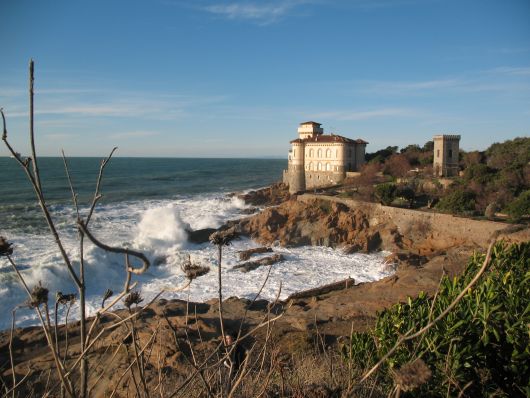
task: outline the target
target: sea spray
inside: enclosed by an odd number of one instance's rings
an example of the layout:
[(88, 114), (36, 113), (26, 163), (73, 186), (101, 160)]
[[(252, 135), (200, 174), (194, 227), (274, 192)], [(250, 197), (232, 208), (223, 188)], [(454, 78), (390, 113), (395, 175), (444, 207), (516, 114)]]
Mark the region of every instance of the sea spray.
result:
[(173, 204), (169, 204), (165, 206), (146, 210), (142, 216), (137, 228), (137, 235), (134, 241), (135, 248), (142, 250), (146, 250), (156, 255), (162, 255), (172, 248), (181, 248), (186, 247), (188, 234), (187, 231), (191, 230), (191, 225), (182, 221), (177, 205)]

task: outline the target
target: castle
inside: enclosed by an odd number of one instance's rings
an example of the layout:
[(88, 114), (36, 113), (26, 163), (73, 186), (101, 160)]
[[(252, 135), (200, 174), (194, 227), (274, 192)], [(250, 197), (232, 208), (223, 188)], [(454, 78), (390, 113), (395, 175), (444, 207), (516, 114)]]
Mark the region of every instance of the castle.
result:
[(346, 176), (346, 172), (358, 171), (365, 162), (365, 148), (368, 143), (361, 139), (353, 140), (336, 134), (325, 134), (320, 123), (309, 121), (300, 124), (298, 128), (299, 138), (291, 141), (291, 147), (288, 157), (288, 169), (284, 170), (283, 179), (284, 183), (288, 184), (290, 193), (300, 192), (312, 188), (328, 186), (341, 183)]

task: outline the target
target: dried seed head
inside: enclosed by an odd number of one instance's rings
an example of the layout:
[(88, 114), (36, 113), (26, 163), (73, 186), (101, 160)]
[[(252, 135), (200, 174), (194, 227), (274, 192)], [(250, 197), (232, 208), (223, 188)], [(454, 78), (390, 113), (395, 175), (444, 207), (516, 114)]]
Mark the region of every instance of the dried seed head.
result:
[(72, 304), (74, 303), (76, 299), (76, 295), (74, 294), (62, 294), (62, 292), (58, 291), (56, 294), (56, 300), (59, 304), (63, 305)]
[(111, 289), (107, 289), (104, 294), (103, 297), (101, 307), (104, 308), (104, 305), (106, 301), (107, 300), (114, 294), (112, 290)]
[(238, 233), (236, 232), (235, 228), (231, 228), (223, 231), (217, 231), (210, 235), (210, 242), (218, 246), (226, 246), (230, 245), (231, 241), (239, 237)]
[(411, 391), (419, 387), (429, 381), (432, 374), (429, 368), (422, 359), (417, 359), (412, 362), (410, 362), (404, 365), (398, 370), (395, 371), (394, 378), (396, 384), (400, 386), (403, 391)]
[(40, 306), (42, 304), (47, 304), (48, 300), (48, 296), (49, 290), (41, 285), (41, 283), (39, 280), (39, 284), (34, 287), (31, 292), (31, 299), (29, 303), (28, 303), (31, 308), (36, 308)]
[(7, 256), (12, 254), (13, 252), (12, 244), (8, 242), (7, 241), (4, 237), (0, 236), (0, 256)]
[(143, 299), (141, 296), (140, 292), (136, 291), (133, 291), (127, 295), (124, 300), (125, 307), (126, 306), (129, 310), (133, 303), (137, 305), (143, 301)]
[(181, 265), (182, 270), (185, 274), (187, 278), (191, 281), (197, 278), (206, 274), (210, 271), (209, 267), (198, 264), (193, 264), (190, 257), (188, 254), (188, 258)]

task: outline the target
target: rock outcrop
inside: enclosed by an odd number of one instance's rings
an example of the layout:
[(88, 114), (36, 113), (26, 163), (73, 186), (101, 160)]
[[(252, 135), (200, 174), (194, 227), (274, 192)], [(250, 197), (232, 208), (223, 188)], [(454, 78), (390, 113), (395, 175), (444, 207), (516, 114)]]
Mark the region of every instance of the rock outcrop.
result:
[(241, 233), (248, 235), (260, 243), (267, 245), (277, 242), (283, 246), (318, 245), (336, 247), (347, 246), (350, 252), (355, 251), (369, 252), (383, 248), (390, 250), (401, 248), (402, 236), (397, 233), (397, 229), (393, 224), (379, 225), (375, 229), (369, 225), (369, 215), (362, 209), (351, 209), (342, 204), (316, 200), (309, 203), (305, 203), (292, 199), (276, 207), (266, 209), (254, 216), (243, 219), (239, 223), (239, 229)]

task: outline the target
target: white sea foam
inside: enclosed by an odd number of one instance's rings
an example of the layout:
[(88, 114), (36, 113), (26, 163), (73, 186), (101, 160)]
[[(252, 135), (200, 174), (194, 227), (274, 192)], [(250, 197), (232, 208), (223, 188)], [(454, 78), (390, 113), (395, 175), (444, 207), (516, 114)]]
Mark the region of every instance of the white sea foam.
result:
[[(216, 249), (209, 243), (198, 245), (187, 242), (185, 230), (219, 226), (227, 220), (241, 217), (241, 210), (248, 207), (239, 199), (222, 195), (203, 195), (194, 197), (178, 197), (172, 200), (152, 200), (99, 206), (90, 226), (95, 236), (108, 245), (141, 249), (154, 263), (144, 275), (134, 277), (146, 301), (153, 297), (163, 288), (173, 288), (183, 284), (186, 280), (180, 268), (183, 258), (190, 254), (192, 261), (211, 266), (211, 272), (195, 281), (187, 291), (178, 293), (163, 293), (164, 298), (185, 298), (189, 295), (191, 300), (203, 301), (217, 296), (217, 265)], [(323, 247), (280, 248), (276, 247), (274, 251), (283, 255), (286, 260), (272, 266), (269, 279), (262, 293), (262, 298), (273, 299), (282, 283), (281, 299), (295, 292), (351, 277), (360, 282), (377, 280), (389, 274), (383, 262), (384, 253), (367, 255), (361, 254), (346, 255), (337, 250)], [(8, 237), (15, 245), (14, 258), (29, 286), (33, 286), (40, 281), (50, 290), (50, 300), (57, 290), (66, 293), (74, 292), (74, 286), (53, 240), (46, 234), (36, 235), (19, 233)], [(100, 306), (102, 293), (108, 288), (117, 293), (122, 289), (125, 275), (124, 271), (123, 256), (105, 252), (87, 243), (85, 249), (85, 263), (89, 312), (93, 312)], [(268, 266), (246, 273), (231, 269), (237, 262), (237, 251), (258, 246), (251, 239), (240, 239), (224, 249), (222, 267), (224, 297), (234, 296), (251, 298), (255, 296), (268, 271)], [(8, 262), (2, 259), (0, 267), (0, 330), (9, 327), (11, 309), (28, 300)], [(68, 252), (74, 260), (78, 258), (79, 250), (76, 232), (72, 226), (73, 216), (71, 209), (57, 209), (61, 235)], [(21, 307), (17, 312), (18, 326), (37, 324), (35, 313)], [(74, 308), (72, 316), (77, 316)]]

